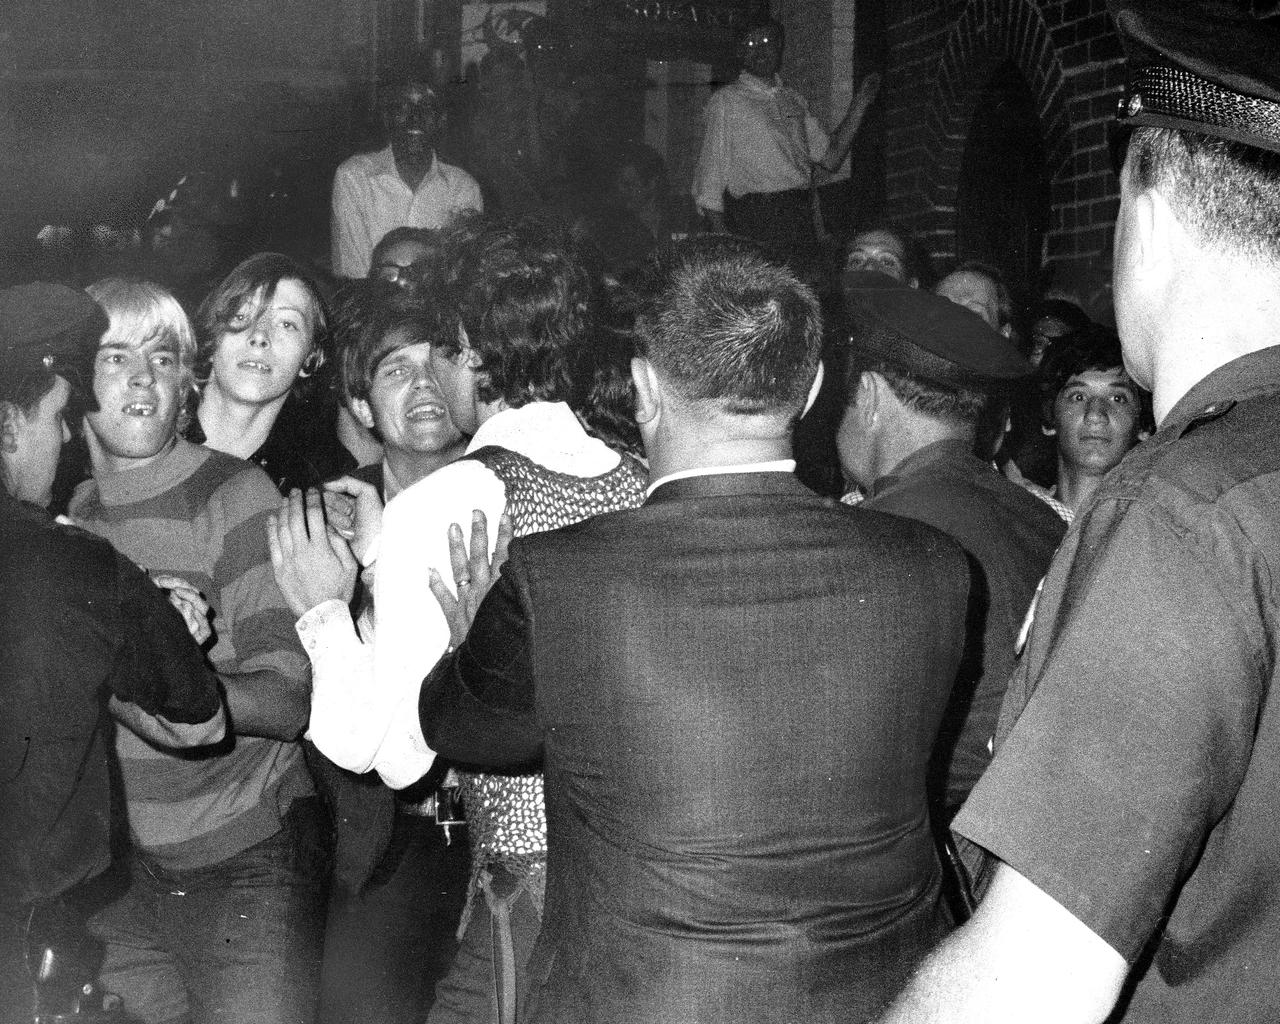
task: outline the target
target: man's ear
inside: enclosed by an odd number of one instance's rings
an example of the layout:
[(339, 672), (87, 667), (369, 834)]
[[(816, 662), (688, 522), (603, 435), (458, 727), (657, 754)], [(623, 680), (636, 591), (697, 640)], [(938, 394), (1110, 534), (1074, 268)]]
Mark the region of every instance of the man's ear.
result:
[(1175, 241), (1181, 241), (1185, 230), (1163, 193), (1155, 187), (1137, 191), (1133, 199), (1131, 221), (1134, 233), (1132, 272), (1149, 279), (1156, 277), (1167, 280), (1171, 273)]
[(10, 453), (14, 453), (18, 451), (21, 429), (25, 418), (17, 406), (9, 402), (1, 402), (0, 407), (0, 450)]
[(662, 404), (662, 386), (651, 362), (644, 357), (636, 356), (631, 359), (631, 374), (636, 393), (635, 419), (638, 424), (650, 423), (657, 418)]
[(374, 428), (373, 416), (370, 405), (367, 400), (358, 398), (352, 398), (349, 402), (349, 408), (356, 420), (364, 427), (371, 430)]
[(877, 419), (883, 399), (883, 390), (885, 386), (883, 379), (873, 371), (867, 370), (860, 374), (856, 393), (855, 408), (860, 410), (865, 422), (872, 423)]

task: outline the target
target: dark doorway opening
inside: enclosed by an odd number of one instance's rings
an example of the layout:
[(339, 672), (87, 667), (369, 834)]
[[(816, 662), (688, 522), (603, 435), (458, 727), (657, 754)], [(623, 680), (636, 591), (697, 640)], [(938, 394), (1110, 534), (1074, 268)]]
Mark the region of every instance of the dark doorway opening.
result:
[(1036, 281), (1042, 260), (1042, 246), (1049, 219), (1050, 193), (1040, 121), (1033, 96), (1021, 72), (1012, 61), (998, 66), (975, 105), (963, 158), (957, 196), (957, 259), (981, 259), (1001, 270), (1017, 302), (1024, 303)]

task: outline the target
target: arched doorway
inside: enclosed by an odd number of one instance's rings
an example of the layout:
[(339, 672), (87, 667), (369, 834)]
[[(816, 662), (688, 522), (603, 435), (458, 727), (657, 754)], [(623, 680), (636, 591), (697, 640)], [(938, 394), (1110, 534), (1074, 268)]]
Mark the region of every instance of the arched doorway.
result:
[(957, 192), (956, 252), (958, 260), (981, 259), (1001, 270), (1017, 300), (1024, 302), (1035, 283), (1041, 262), (1043, 240), (1049, 223), (1050, 193), (1041, 126), (1032, 92), (1017, 65), (1009, 61), (997, 67), (975, 105), (965, 146)]

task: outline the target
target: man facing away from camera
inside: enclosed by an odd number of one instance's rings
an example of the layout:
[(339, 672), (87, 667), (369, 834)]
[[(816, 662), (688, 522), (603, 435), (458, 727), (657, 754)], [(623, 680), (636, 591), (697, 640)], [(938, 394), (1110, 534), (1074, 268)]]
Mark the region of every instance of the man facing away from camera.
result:
[[(427, 742), (444, 756), (496, 768), (543, 762), (549, 835), (545, 917), (532, 958), (529, 1021), (862, 1020), (877, 1012), (946, 928), (925, 794), (925, 767), (963, 644), (968, 571), (960, 548), (929, 526), (845, 508), (807, 491), (793, 476), (791, 430), (819, 385), (820, 318), (813, 293), (743, 240), (706, 236), (679, 244), (648, 268), (632, 366), (639, 423), (653, 478), (644, 506), (518, 540), (464, 640), (424, 681), (419, 711)], [(472, 589), (488, 556), (475, 541)]]

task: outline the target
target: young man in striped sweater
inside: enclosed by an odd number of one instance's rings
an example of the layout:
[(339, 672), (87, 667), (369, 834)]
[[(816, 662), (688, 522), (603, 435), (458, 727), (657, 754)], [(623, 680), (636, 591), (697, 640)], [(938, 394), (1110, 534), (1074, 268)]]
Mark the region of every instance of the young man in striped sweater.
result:
[(126, 729), (117, 730), (116, 745), (134, 845), (130, 888), (96, 917), (93, 928), (106, 945), (103, 982), (123, 997), (128, 1014), (150, 1024), (310, 1021), (316, 1000), (326, 869), (324, 821), (297, 740), (308, 719), (310, 672), (271, 570), (264, 525), (280, 498), (265, 473), (247, 462), (183, 441), (176, 428), (190, 382), (195, 345), (187, 319), (172, 296), (153, 285), (107, 280), (89, 288), (111, 320), (96, 357), (93, 386), (99, 409), (86, 417), (94, 477), (76, 493), (72, 516), (151, 572), (181, 577), (205, 595), (211, 607), (214, 638), (207, 655), (224, 689), (232, 735), (212, 756), (190, 759), (150, 744)]

